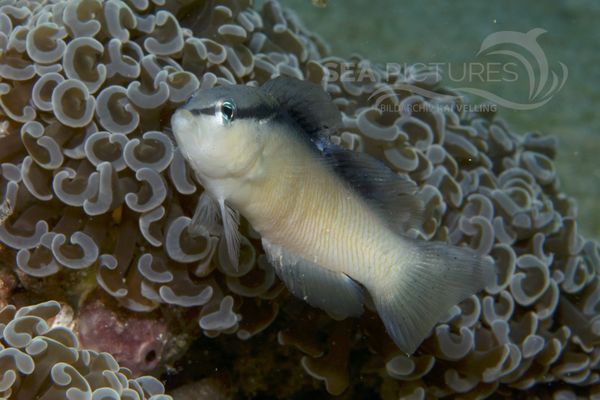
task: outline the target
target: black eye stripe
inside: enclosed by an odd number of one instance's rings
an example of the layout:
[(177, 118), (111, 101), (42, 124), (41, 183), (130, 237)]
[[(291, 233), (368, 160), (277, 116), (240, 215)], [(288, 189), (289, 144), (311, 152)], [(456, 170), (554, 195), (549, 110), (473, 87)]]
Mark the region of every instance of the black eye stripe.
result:
[[(275, 110), (271, 106), (262, 104), (258, 104), (243, 108), (235, 107), (235, 111), (234, 111), (236, 119), (253, 118), (260, 119), (267, 118), (275, 114)], [(217, 115), (217, 112), (222, 110), (220, 105), (214, 105), (209, 107), (199, 108), (190, 108), (188, 109), (192, 115), (198, 116), (201, 115), (208, 115), (213, 116)]]
[(208, 107), (195, 109), (191, 109), (190, 111), (192, 114), (197, 116), (198, 115), (204, 114), (205, 115), (215, 115), (216, 113), (216, 108), (215, 106), (212, 106)]

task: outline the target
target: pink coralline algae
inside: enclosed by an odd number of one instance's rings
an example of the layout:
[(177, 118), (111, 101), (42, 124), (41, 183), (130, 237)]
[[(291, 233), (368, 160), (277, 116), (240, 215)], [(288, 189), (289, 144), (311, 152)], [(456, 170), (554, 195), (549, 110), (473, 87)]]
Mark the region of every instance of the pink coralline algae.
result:
[(121, 316), (106, 306), (102, 299), (98, 298), (87, 302), (78, 310), (77, 329), (77, 336), (82, 346), (91, 350), (111, 353), (120, 364), (130, 370), (136, 376), (153, 372), (161, 362), (165, 345), (170, 338), (166, 322), (152, 314), (128, 313)]
[[(248, 1), (94, 0), (52, 1), (0, 0), (0, 187), (2, 259), (20, 284), (6, 283), (0, 266), (0, 302), (53, 299), (72, 303), (83, 344), (112, 352), (137, 373), (164, 369), (174, 358), (170, 348), (174, 331), (185, 331), (184, 349), (191, 337), (199, 338), (184, 358), (169, 369), (168, 379), (179, 384), (212, 376), (216, 367), (230, 371), (232, 389), (243, 398), (271, 394), (282, 399), (313, 390), (353, 398), (483, 398), (494, 395), (510, 398), (534, 393), (541, 398), (597, 397), (600, 383), (600, 251), (597, 243), (582, 237), (578, 230), (576, 201), (561, 192), (553, 160), (557, 151), (556, 140), (537, 133), (518, 135), (492, 113), (472, 113), (441, 84), (437, 73), (410, 65), (391, 73), (358, 56), (348, 60), (331, 56), (326, 44), (306, 28), (293, 12), (270, 0), (258, 11)], [(423, 225), (407, 234), (425, 240), (437, 240), (470, 247), (495, 261), (498, 274), (495, 283), (452, 308), (411, 358), (399, 352), (387, 336), (378, 318), (370, 311), (358, 319), (337, 321), (289, 296), (264, 256), (257, 233), (243, 220), (240, 267), (232, 267), (218, 229), (192, 234), (187, 230), (202, 190), (171, 140), (168, 122), (173, 111), (198, 89), (235, 83), (257, 85), (281, 74), (309, 80), (326, 89), (342, 113), (342, 125), (331, 140), (346, 148), (370, 154), (415, 183), (426, 210)], [(16, 372), (6, 380), (17, 382), (22, 370), (33, 371), (31, 362), (12, 355), (7, 358)], [(120, 311), (87, 294), (99, 290), (126, 311)], [(438, 94), (428, 99), (405, 89), (414, 85)], [(110, 371), (119, 371), (111, 357)], [(75, 348), (69, 335), (66, 348)], [(345, 71), (348, 61), (357, 67)]]

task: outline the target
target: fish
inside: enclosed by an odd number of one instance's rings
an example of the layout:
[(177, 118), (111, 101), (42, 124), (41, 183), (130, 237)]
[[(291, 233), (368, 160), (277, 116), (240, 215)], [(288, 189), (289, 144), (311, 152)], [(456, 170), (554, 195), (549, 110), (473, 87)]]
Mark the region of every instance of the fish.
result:
[(495, 277), (494, 262), (469, 248), (416, 239), (407, 233), (412, 229), (418, 229), (423, 216), (423, 204), (415, 194), (417, 187), (413, 181), (394, 172), (379, 160), (363, 152), (349, 150), (335, 144), (332, 137), (341, 127), (341, 113), (325, 90), (317, 84), (294, 78), (281, 76), (265, 82), (262, 86), (228, 85), (199, 90), (171, 116), (171, 128), (179, 150), (204, 188), (188, 229), (191, 233), (220, 226), (230, 260), (235, 266), (239, 257), (240, 237), (238, 226), (242, 215), (260, 235), (265, 253), (277, 274), (292, 294), (338, 319), (360, 316), (366, 308), (375, 308), (388, 334), (402, 352), (412, 354), (451, 307), (489, 285)]

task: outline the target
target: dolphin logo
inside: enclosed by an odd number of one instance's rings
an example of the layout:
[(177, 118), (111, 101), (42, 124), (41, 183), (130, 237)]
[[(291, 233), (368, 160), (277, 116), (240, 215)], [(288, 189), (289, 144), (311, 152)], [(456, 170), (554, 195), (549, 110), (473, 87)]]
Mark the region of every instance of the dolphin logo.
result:
[[(470, 87), (451, 88), (451, 94), (444, 94), (415, 85), (410, 82), (401, 82), (381, 87), (370, 95), (369, 100), (375, 100), (376, 107), (386, 100), (397, 102), (400, 92), (407, 92), (429, 99), (444, 102), (450, 102), (458, 100), (468, 94), (480, 97), (506, 108), (517, 110), (531, 110), (543, 106), (557, 93), (562, 89), (568, 77), (568, 69), (564, 63), (559, 62), (560, 69), (559, 74), (550, 68), (548, 60), (544, 51), (538, 42), (538, 38), (547, 31), (541, 28), (535, 28), (525, 33), (514, 31), (501, 31), (490, 34), (482, 42), (476, 56), (502, 55), (513, 59), (521, 65), (526, 72), (529, 85), (529, 94), (526, 102), (517, 102), (497, 95), (485, 89)], [(518, 45), (519, 52), (513, 48)], [(510, 45), (512, 48), (502, 48)]]

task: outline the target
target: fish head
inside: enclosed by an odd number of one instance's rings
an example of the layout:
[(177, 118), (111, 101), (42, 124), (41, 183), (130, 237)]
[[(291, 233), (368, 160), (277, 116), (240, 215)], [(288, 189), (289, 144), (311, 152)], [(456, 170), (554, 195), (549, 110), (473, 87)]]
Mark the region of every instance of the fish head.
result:
[(243, 85), (232, 85), (200, 90), (185, 104), (175, 111), (171, 119), (172, 129), (180, 150), (195, 172), (206, 178), (222, 178), (241, 177), (252, 169), (260, 159), (267, 141), (269, 132), (265, 124), (274, 117), (278, 110), (278, 103), (274, 98), (256, 88)]

